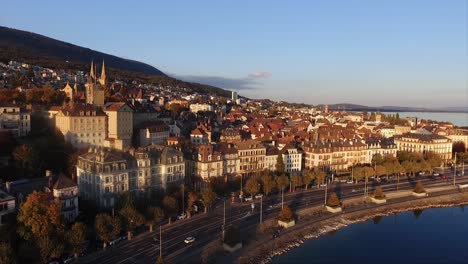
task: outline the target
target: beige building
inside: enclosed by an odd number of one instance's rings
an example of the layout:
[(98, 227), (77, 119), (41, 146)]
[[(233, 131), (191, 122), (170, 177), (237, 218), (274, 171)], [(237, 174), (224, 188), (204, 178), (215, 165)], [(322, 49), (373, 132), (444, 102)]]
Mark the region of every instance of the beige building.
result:
[(215, 151), (212, 144), (203, 144), (198, 146), (197, 146), (192, 158), (190, 168), (192, 169), (191, 173), (196, 176), (200, 177), (204, 180), (208, 180), (212, 177), (216, 177), (223, 176), (223, 163), (221, 152)]
[(131, 146), (131, 143), (133, 131), (133, 110), (125, 103), (119, 102), (117, 103), (109, 103), (104, 106), (104, 111), (108, 117), (108, 138), (104, 141), (104, 146), (122, 150), (127, 148)]
[(305, 159), (305, 168), (309, 169), (318, 168), (334, 171), (343, 171), (354, 165), (369, 163), (370, 157), (370, 152), (364, 142), (360, 140), (344, 140), (346, 141), (330, 142), (319, 142), (310, 146), (304, 147)]
[(447, 132), (447, 136), (453, 143), (454, 144), (458, 142), (463, 142), (465, 147), (465, 151), (468, 147), (468, 130), (466, 129), (449, 129)]
[(27, 135), (31, 130), (31, 112), (17, 105), (13, 104), (0, 104), (0, 131), (10, 131), (14, 137), (23, 137)]
[(452, 159), (452, 143), (451, 139), (443, 136), (432, 134), (422, 134), (410, 133), (406, 133), (399, 136), (395, 136), (394, 141), (399, 151), (405, 151), (423, 153), (429, 152), (433, 152), (440, 155), (442, 159), (447, 160)]
[(226, 175), (237, 176), (240, 169), (240, 161), (237, 148), (236, 147), (233, 143), (221, 143), (218, 145), (218, 149), (222, 156), (223, 164), (223, 175)]
[(144, 125), (139, 129), (138, 140), (140, 146), (145, 146), (153, 144), (157, 144), (162, 145), (166, 144), (166, 141), (170, 134), (170, 127), (162, 121), (156, 121), (154, 122), (148, 123)]
[(235, 142), (237, 148), (240, 161), (240, 168), (239, 173), (245, 176), (249, 176), (256, 172), (260, 171), (264, 169), (264, 164), (266, 153), (266, 148), (261, 142), (253, 140), (243, 141)]
[(100, 107), (96, 107), (89, 105), (80, 105), (76, 104), (71, 107), (61, 109), (55, 116), (55, 125), (61, 132), (64, 136), (66, 141), (70, 142), (74, 147), (81, 148), (91, 146), (101, 146), (106, 138), (107, 130), (106, 123), (107, 125), (107, 116)]
[(90, 75), (85, 85), (86, 93), (86, 103), (89, 104), (93, 105), (102, 106), (104, 105), (105, 97), (105, 90), (104, 92), (106, 81), (104, 63), (103, 61), (101, 77), (98, 82), (97, 77), (94, 73), (94, 65), (92, 61), (91, 66)]
[(68, 82), (67, 82), (66, 86), (62, 89), (60, 90), (66, 94), (67, 98), (69, 98), (70, 101), (73, 100), (74, 94), (74, 89), (70, 86)]

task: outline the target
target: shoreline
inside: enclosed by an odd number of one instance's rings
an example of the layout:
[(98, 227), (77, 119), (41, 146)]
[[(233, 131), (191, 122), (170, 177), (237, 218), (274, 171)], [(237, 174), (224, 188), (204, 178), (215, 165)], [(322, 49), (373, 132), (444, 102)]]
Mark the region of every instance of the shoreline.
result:
[(336, 215), (329, 218), (310, 223), (312, 220), (306, 220), (300, 225), (306, 225), (284, 234), (284, 237), (280, 237), (277, 241), (273, 240), (254, 242), (241, 251), (247, 251), (245, 255), (241, 258), (236, 258), (235, 263), (261, 263), (263, 264), (270, 263), (274, 257), (284, 254), (291, 250), (300, 246), (306, 241), (311, 239), (315, 239), (348, 226), (366, 221), (377, 217), (381, 217), (416, 210), (422, 210), (432, 208), (444, 208), (468, 205), (468, 193), (455, 193), (409, 201), (405, 201), (357, 211)]

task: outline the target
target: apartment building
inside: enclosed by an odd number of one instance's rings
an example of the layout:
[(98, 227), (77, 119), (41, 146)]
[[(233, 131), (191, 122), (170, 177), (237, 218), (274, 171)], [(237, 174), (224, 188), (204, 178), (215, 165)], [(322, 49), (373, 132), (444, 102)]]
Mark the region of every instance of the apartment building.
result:
[(399, 151), (406, 151), (422, 153), (423, 154), (427, 152), (433, 152), (440, 155), (442, 159), (447, 160), (452, 159), (452, 140), (444, 136), (433, 134), (424, 134), (410, 133), (406, 133), (399, 136), (395, 136), (394, 141)]
[(240, 168), (239, 173), (245, 176), (249, 176), (256, 172), (260, 171), (264, 169), (264, 164), (266, 153), (266, 148), (261, 142), (253, 140), (243, 141), (235, 142), (237, 148), (240, 161)]
[(23, 137), (27, 135), (31, 130), (31, 115), (30, 111), (29, 111), (24, 108), (14, 104), (0, 104), (0, 131), (10, 131), (14, 137)]
[(105, 142), (104, 146), (114, 148), (121, 150), (131, 147), (131, 143), (133, 131), (133, 110), (126, 103), (118, 102), (116, 103), (107, 103), (104, 107), (104, 111), (108, 117), (108, 137)]

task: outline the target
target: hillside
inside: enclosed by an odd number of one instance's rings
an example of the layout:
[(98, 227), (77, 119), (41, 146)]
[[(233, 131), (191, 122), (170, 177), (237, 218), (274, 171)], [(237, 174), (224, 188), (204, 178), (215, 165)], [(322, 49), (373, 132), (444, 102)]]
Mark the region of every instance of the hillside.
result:
[[(368, 106), (360, 105), (345, 103), (341, 103), (339, 104), (334, 104), (328, 105), (329, 110), (348, 111), (360, 111), (375, 112), (379, 111), (382, 112), (468, 112), (468, 107), (456, 107), (434, 108), (413, 107), (391, 106)], [(323, 105), (319, 105), (319, 107), (323, 107)]]
[(54, 69), (61, 69), (89, 71), (89, 66), (92, 59), (99, 64), (104, 59), (106, 64), (106, 68), (109, 78), (130, 81), (135, 80), (143, 82), (168, 86), (189, 88), (196, 92), (203, 94), (212, 93), (222, 96), (229, 97), (231, 92), (220, 88), (208, 85), (183, 81), (167, 76), (161, 71), (150, 65), (136, 61), (125, 59), (112, 55), (89, 49), (34, 33), (24, 31), (0, 26), (0, 61), (6, 63), (11, 60), (13, 60)]

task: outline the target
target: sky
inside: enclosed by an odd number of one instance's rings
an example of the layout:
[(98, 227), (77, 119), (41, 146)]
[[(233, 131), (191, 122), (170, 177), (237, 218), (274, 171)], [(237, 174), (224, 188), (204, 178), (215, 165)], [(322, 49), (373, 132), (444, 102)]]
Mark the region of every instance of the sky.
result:
[(16, 0), (2, 2), (0, 25), (33, 32), (122, 57), (145, 62), (176, 78), (210, 84), (236, 91), (243, 96), (312, 104), (354, 103), (375, 106), (390, 105), (428, 107), (468, 106), (468, 0), (347, 0), (283, 1), (279, 0), (237, 1), (214, 0), (128, 1), (50, 1)]

